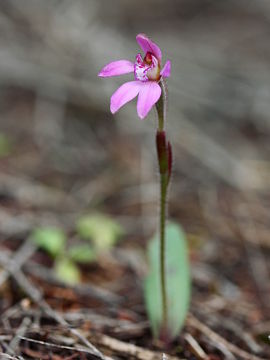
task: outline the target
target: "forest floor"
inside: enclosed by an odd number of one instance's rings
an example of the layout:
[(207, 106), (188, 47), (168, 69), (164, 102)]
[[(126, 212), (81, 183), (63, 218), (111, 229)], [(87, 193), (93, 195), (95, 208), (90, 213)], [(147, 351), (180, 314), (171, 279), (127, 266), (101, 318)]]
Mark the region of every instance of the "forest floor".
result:
[[(24, 124), (19, 130), (12, 126), (5, 132), (14, 140), (13, 150), (2, 156), (0, 163), (0, 263), (1, 267), (0, 278), (0, 343), (1, 359), (139, 359), (143, 360), (166, 359), (208, 360), (234, 359), (255, 360), (270, 359), (270, 314), (268, 265), (270, 257), (269, 226), (269, 194), (253, 191), (243, 192), (232, 187), (220, 180), (204, 185), (192, 179), (188, 171), (181, 171), (181, 163), (186, 164), (182, 169), (193, 169), (199, 166), (193, 158), (186, 159), (187, 154), (177, 155), (180, 163), (175, 169), (169, 209), (170, 217), (182, 224), (187, 235), (192, 273), (192, 294), (190, 310), (184, 327), (174, 343), (167, 347), (152, 338), (144, 304), (142, 284), (147, 268), (144, 252), (156, 220), (156, 191), (150, 190), (156, 174), (142, 182), (136, 171), (140, 166), (140, 152), (136, 151), (136, 137), (118, 133), (111, 122), (108, 130), (105, 119), (90, 125), (79, 125), (79, 131), (89, 127), (89, 139), (95, 139), (96, 152), (83, 143), (78, 158), (74, 144), (45, 141), (39, 133), (33, 137), (32, 129)], [(53, 269), (53, 259), (31, 241), (30, 235), (34, 229), (48, 224), (61, 227), (71, 242), (79, 241), (75, 226), (79, 214), (98, 210), (118, 220), (126, 233), (110, 252), (101, 253), (96, 261), (80, 265), (81, 281), (71, 286), (58, 279)], [(27, 111), (27, 105), (17, 105), (18, 112)], [(152, 214), (151, 220), (144, 214)], [(76, 140), (74, 128), (71, 132)]]

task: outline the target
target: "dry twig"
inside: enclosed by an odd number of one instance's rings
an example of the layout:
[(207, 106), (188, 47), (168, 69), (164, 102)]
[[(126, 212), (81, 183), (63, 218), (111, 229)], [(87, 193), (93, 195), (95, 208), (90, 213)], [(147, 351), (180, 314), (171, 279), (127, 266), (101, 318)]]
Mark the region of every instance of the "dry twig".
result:
[[(181, 360), (177, 357), (171, 356), (170, 355), (158, 352), (154, 352), (135, 345), (118, 340), (103, 334), (100, 334), (95, 337), (95, 341), (100, 345), (122, 355), (128, 356), (129, 359), (133, 358), (140, 360), (162, 360), (165, 356), (167, 360)], [(183, 360), (185, 359), (180, 359)]]
[(65, 320), (61, 315), (53, 310), (46, 302), (43, 298), (41, 293), (38, 288), (33, 286), (30, 281), (26, 278), (22, 271), (16, 267), (14, 268), (12, 261), (8, 259), (4, 259), (0, 255), (0, 262), (2, 266), (6, 269), (18, 284), (29, 297), (46, 313), (57, 322), (65, 327), (71, 333), (75, 336), (84, 344), (89, 348), (88, 352), (96, 356), (100, 359), (105, 360), (105, 356), (93, 345), (81, 334), (75, 329), (70, 328), (69, 324)]
[(187, 325), (194, 328), (202, 333), (210, 339), (213, 343), (214, 344), (219, 344), (221, 348), (226, 348), (231, 352), (240, 358), (246, 360), (268, 360), (254, 355), (250, 354), (231, 343), (227, 340), (218, 334), (214, 332), (214, 331), (194, 317), (193, 315), (189, 314), (187, 321)]
[(188, 333), (184, 335), (185, 339), (189, 345), (193, 354), (198, 357), (199, 360), (207, 360), (208, 358), (207, 354), (205, 352), (201, 347), (194, 337), (190, 334)]

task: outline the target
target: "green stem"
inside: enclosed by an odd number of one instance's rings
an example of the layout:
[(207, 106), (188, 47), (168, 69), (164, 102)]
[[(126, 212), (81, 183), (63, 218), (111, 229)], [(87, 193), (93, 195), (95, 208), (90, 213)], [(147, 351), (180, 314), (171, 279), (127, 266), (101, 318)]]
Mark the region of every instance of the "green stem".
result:
[[(162, 307), (163, 327), (162, 331), (166, 334), (168, 317), (167, 292), (166, 279), (166, 235), (165, 231), (166, 213), (166, 202), (168, 183), (168, 165), (167, 154), (158, 154), (159, 167), (160, 171), (160, 217), (159, 221), (160, 243), (160, 273), (161, 287)], [(162, 90), (162, 94), (159, 100), (156, 105), (157, 110), (158, 114), (158, 132), (164, 132), (166, 116), (167, 104), (167, 91), (165, 82), (161, 79), (160, 84)], [(164, 172), (164, 159), (166, 163), (165, 166), (166, 170)], [(165, 138), (165, 148), (166, 146), (166, 135)]]
[(167, 296), (166, 281), (166, 261), (165, 257), (166, 253), (166, 236), (165, 231), (166, 211), (166, 207), (167, 185), (167, 174), (160, 174), (160, 271), (162, 300), (163, 322), (163, 326), (165, 331), (166, 331), (168, 316)]
[(165, 128), (165, 122), (167, 115), (167, 89), (165, 81), (162, 78), (159, 84), (160, 84), (161, 87), (162, 93), (160, 98), (156, 105), (157, 110), (158, 114), (158, 129), (159, 131), (163, 131)]

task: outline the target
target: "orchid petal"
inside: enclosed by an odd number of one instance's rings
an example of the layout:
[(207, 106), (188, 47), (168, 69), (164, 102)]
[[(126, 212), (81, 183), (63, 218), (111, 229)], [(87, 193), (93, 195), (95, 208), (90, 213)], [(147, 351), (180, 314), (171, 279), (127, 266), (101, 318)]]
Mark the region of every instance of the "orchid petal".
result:
[(159, 47), (153, 42), (144, 34), (138, 34), (136, 37), (137, 42), (142, 49), (145, 53), (145, 54), (148, 52), (152, 53), (158, 60), (160, 63), (162, 58), (162, 53)]
[(116, 76), (124, 74), (132, 73), (134, 70), (134, 63), (131, 62), (127, 60), (118, 60), (120, 61), (115, 61), (108, 64), (102, 68), (98, 75), (100, 77), (109, 77)]
[(138, 116), (142, 119), (146, 117), (148, 113), (161, 96), (161, 89), (157, 82), (153, 81), (150, 81), (142, 83), (139, 93), (137, 105), (137, 110)]
[(140, 90), (141, 86), (142, 86), (140, 81), (133, 81), (125, 83), (123, 85), (118, 88), (112, 96), (111, 99), (110, 109), (113, 114), (118, 111), (121, 107), (131, 100), (137, 96)]
[(160, 73), (161, 76), (164, 77), (169, 77), (171, 73), (171, 63), (169, 59), (168, 62), (167, 60), (163, 68)]

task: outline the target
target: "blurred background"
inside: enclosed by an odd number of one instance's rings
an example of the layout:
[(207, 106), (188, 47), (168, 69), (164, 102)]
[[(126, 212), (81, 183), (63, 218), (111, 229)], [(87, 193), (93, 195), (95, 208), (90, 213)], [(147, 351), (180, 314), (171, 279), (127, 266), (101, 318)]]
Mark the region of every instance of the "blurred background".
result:
[[(130, 75), (109, 79), (97, 78), (98, 71), (110, 61), (121, 59), (133, 60), (140, 50), (135, 39), (137, 33), (144, 32), (159, 45), (163, 52), (163, 61), (170, 59), (172, 63), (172, 76), (168, 79), (169, 105), (167, 129), (174, 148), (174, 170), (173, 183), (170, 189), (170, 217), (181, 223), (188, 236), (193, 264), (194, 290), (194, 303), (202, 303), (202, 289), (209, 289), (209, 277), (223, 280), (217, 285), (223, 303), (212, 302), (212, 295), (203, 299), (211, 309), (218, 310), (237, 298), (240, 316), (253, 316), (252, 321), (262, 321), (270, 317), (269, 301), (270, 157), (270, 0), (229, 0), (225, 1), (195, 0), (150, 0), (146, 1), (64, 0), (1, 0), (0, 5), (0, 230), (3, 239), (22, 236), (36, 226), (45, 225), (63, 226), (69, 232), (79, 215), (89, 211), (97, 211), (111, 215), (127, 231), (122, 246), (143, 247), (157, 226), (157, 167), (155, 149), (156, 114), (154, 109), (143, 122), (137, 117), (135, 100), (128, 104), (114, 116), (109, 111), (110, 96), (120, 84), (129, 79)], [(242, 300), (249, 304), (245, 309)]]

